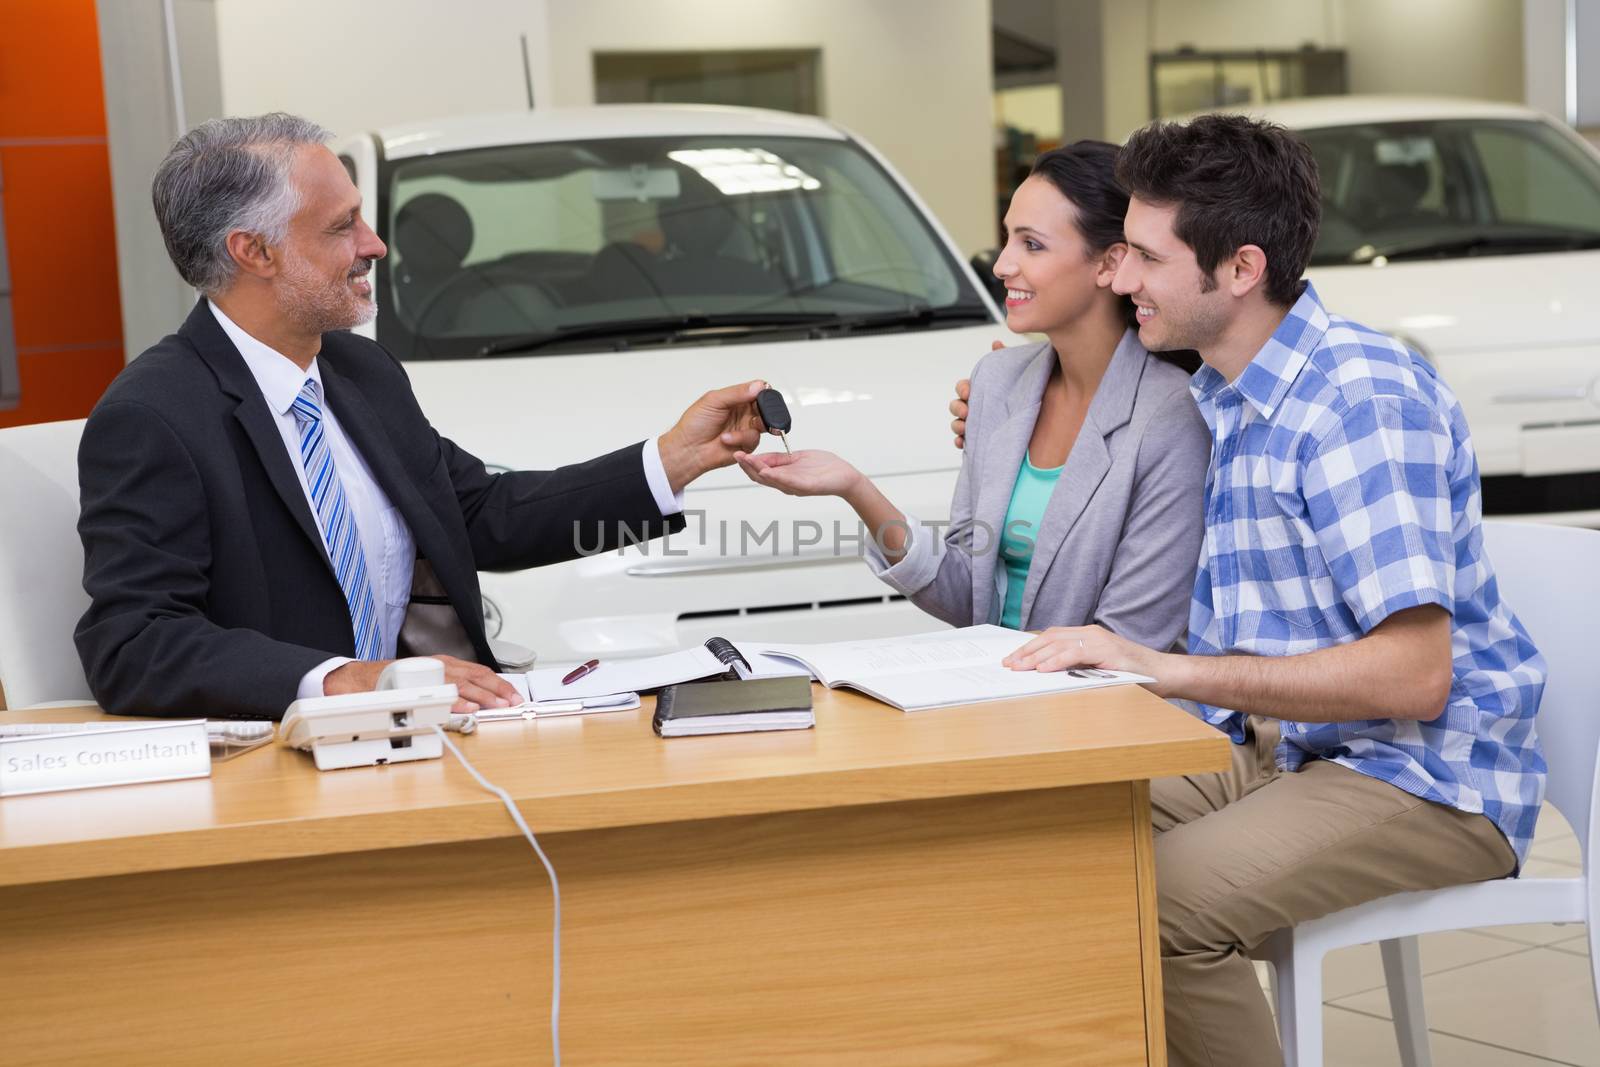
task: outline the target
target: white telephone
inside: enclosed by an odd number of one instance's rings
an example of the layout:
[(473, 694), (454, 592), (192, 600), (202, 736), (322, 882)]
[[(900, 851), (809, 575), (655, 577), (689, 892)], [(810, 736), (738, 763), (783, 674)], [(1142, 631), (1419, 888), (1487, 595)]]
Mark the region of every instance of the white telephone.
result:
[(297, 700), (288, 707), (278, 731), (279, 742), (285, 746), (311, 752), (319, 770), (336, 769), (439, 758), (444, 748), (435, 727), (444, 727), (459, 694), (456, 685), (444, 683), (444, 664), (433, 658), (399, 659), (384, 669), (373, 692)]

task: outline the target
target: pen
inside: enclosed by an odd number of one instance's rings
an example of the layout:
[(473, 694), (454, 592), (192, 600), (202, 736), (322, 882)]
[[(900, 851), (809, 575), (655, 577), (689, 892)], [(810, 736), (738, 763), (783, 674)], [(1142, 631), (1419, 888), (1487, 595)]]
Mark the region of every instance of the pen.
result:
[(568, 685), (586, 676), (596, 670), (600, 665), (598, 659), (592, 659), (577, 667), (563, 677), (561, 685)]

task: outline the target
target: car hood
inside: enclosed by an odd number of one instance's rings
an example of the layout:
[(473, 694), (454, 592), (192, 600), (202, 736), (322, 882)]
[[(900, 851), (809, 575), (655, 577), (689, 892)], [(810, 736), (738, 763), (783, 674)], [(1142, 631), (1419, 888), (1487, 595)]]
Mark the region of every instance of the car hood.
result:
[(1600, 281), (1600, 250), (1400, 262), (1378, 267), (1367, 265), (1312, 268), (1308, 273), (1326, 308), (1374, 329), (1401, 336), (1420, 345), (1431, 356), (1442, 353), (1568, 346), (1600, 341), (1600, 305), (1593, 296)]
[[(782, 392), (793, 416), (790, 447), (834, 450), (873, 477), (958, 468), (961, 454), (952, 445), (947, 407), (956, 381), (969, 373), (994, 340), (1023, 343), (998, 323), (867, 336), (704, 346), (678, 345), (628, 351), (507, 357), (460, 361), (417, 361), (406, 365), (419, 401), (435, 429), (495, 468), (544, 469), (586, 459), (666, 431), (698, 396), (711, 389), (762, 377)], [(736, 467), (710, 473), (695, 484), (698, 489), (755, 488)], [(771, 437), (760, 448), (766, 452), (784, 447)]]

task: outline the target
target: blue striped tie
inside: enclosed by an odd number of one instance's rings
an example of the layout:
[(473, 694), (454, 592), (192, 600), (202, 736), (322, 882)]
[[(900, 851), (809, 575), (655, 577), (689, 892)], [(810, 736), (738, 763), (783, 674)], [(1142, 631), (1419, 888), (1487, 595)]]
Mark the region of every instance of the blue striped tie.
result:
[(344, 593), (353, 624), (356, 658), (363, 660), (382, 659), (382, 640), (365, 558), (354, 513), (350, 508), (323, 430), (317, 382), (308, 378), (291, 408), (299, 428), (301, 458), (312, 500), (337, 579)]

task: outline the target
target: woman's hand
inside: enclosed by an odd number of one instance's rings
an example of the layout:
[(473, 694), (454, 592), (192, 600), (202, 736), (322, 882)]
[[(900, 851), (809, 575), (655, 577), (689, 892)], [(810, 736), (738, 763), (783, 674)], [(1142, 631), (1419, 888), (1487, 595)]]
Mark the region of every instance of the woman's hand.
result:
[(835, 454), (819, 450), (804, 450), (793, 453), (736, 453), (736, 460), (750, 479), (794, 496), (832, 495), (843, 499), (857, 514), (887, 561), (892, 564), (904, 556), (910, 532), (906, 517), (868, 478)]
[(1166, 695), (1161, 684), (1170, 670), (1174, 656), (1156, 652), (1098, 626), (1054, 627), (1047, 629), (1004, 659), (1001, 664), (1014, 670), (1059, 671), (1082, 667), (1121, 671), (1144, 675), (1158, 679), (1157, 684), (1145, 687), (1160, 695)]
[(740, 452), (735, 454), (736, 460), (752, 481), (776, 488), (789, 495), (800, 496), (828, 495), (846, 497), (860, 488), (864, 478), (856, 468), (833, 453), (819, 450), (804, 450), (791, 454), (774, 452), (755, 454)]

